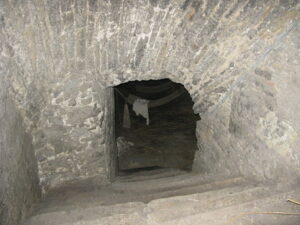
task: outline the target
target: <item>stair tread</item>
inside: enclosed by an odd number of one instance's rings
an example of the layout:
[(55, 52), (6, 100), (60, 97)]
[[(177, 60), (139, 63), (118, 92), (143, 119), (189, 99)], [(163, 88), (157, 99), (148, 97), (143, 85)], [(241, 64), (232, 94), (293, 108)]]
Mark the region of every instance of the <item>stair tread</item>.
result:
[(152, 201), (148, 206), (152, 211), (150, 215), (154, 220), (158, 223), (164, 222), (168, 220), (172, 220), (183, 216), (187, 216), (192, 215), (198, 213), (210, 211), (219, 208), (226, 207), (244, 202), (250, 201), (257, 198), (266, 196), (268, 192), (268, 189), (264, 187), (242, 186), (235, 186), (231, 187), (222, 189), (211, 192), (198, 193), (196, 194), (185, 196), (181, 196), (168, 199), (160, 199)]
[(72, 224), (78, 221), (88, 221), (99, 220), (99, 218), (103, 218), (108, 217), (120, 215), (127, 215), (139, 213), (142, 213), (145, 207), (145, 203), (135, 202), (126, 203), (109, 206), (101, 206), (86, 208), (78, 208), (71, 210), (64, 210), (53, 212), (44, 213), (33, 216), (26, 221), (24, 225), (41, 225), (39, 224), (48, 225), (53, 225), (68, 224), (68, 223)]
[[(243, 182), (234, 186), (226, 186), (222, 188), (211, 190), (209, 189), (201, 193), (194, 194), (182, 196), (171, 197), (163, 199), (153, 200), (147, 204), (140, 202), (134, 202), (124, 203), (113, 205), (103, 205), (93, 206), (86, 208), (80, 208), (80, 207), (72, 209), (65, 208), (61, 208), (60, 211), (49, 212), (45, 212), (36, 215), (32, 217), (29, 221), (28, 225), (36, 225), (43, 221), (49, 221), (45, 225), (59, 224), (76, 222), (79, 218), (82, 220), (96, 220), (100, 218), (126, 214), (125, 215), (137, 213), (142, 214), (150, 210), (151, 212), (155, 208), (159, 212), (160, 209), (170, 207), (173, 201), (190, 202), (191, 199), (200, 201), (202, 197), (206, 201), (215, 199), (220, 198), (231, 193), (235, 193), (244, 191), (248, 189), (257, 189), (259, 188), (252, 185), (247, 185)], [(205, 184), (209, 186), (214, 184)], [(54, 221), (50, 219), (55, 217)]]
[(117, 182), (132, 182), (148, 180), (159, 179), (167, 177), (172, 177), (185, 174), (189, 173), (186, 171), (172, 169), (162, 168), (164, 169), (158, 169), (150, 171), (144, 171), (138, 172), (131, 174), (127, 175), (123, 175), (116, 178)]
[[(212, 176), (208, 174), (200, 177), (192, 173), (187, 173), (169, 177), (156, 177), (156, 173), (152, 173), (155, 179), (145, 180), (132, 180), (133, 175), (129, 183), (126, 179), (109, 185), (90, 187), (88, 183), (80, 183), (77, 188), (75, 183), (73, 190), (71, 185), (66, 187), (66, 192), (62, 189), (54, 191), (51, 196), (42, 203), (34, 215), (28, 219), (24, 225), (87, 225), (106, 224), (110, 225), (129, 224), (146, 224), (150, 225), (159, 224), (179, 224), (192, 225), (196, 221), (200, 221), (204, 224), (223, 224), (224, 220), (229, 216), (244, 209), (248, 209), (255, 204), (261, 204), (270, 201), (268, 196), (272, 195), (273, 199), (276, 192), (273, 188), (257, 184), (254, 181), (246, 180), (242, 177), (222, 177), (222, 174)], [(213, 218), (219, 213), (223, 213), (221, 218)], [(172, 171), (164, 171), (169, 175), (173, 173)], [(85, 192), (85, 184), (87, 188)]]
[[(259, 225), (295, 225), (300, 224), (300, 215), (276, 215), (270, 212), (274, 212), (300, 213), (300, 206), (286, 202), (288, 198), (300, 199), (300, 188), (292, 191), (279, 193), (275, 192), (264, 198), (257, 198), (252, 201), (242, 202), (239, 204), (213, 210), (202, 213), (197, 213), (193, 215), (186, 216), (168, 221), (162, 224), (167, 225), (194, 225), (196, 221), (201, 221), (202, 224), (217, 225), (230, 225), (237, 224), (250, 225), (254, 224)], [(266, 212), (271, 214), (260, 214)]]
[(99, 205), (110, 205), (129, 202), (149, 202), (152, 200), (160, 198), (164, 198), (181, 195), (187, 195), (199, 192), (204, 192), (236, 185), (241, 185), (247, 183), (242, 177), (236, 177), (223, 180), (204, 183), (200, 182), (191, 183), (187, 183), (182, 180), (178, 183), (168, 183), (168, 185), (159, 186), (155, 187), (153, 184), (149, 189), (148, 185), (144, 185), (136, 186), (136, 189), (129, 188), (121, 186), (117, 186), (112, 185), (98, 188), (93, 191), (82, 192), (70, 191), (64, 192), (62, 191), (52, 198), (46, 198), (39, 208), (39, 212), (45, 212), (58, 211), (62, 209), (67, 209), (71, 210), (78, 207), (78, 208), (91, 207)]
[(173, 220), (156, 222), (151, 216), (138, 212), (126, 214), (117, 214), (92, 220), (83, 220), (70, 223), (64, 223), (59, 225), (128, 225), (126, 224), (135, 225), (194, 225), (198, 224), (215, 225), (233, 225), (231, 224), (256, 225), (295, 225), (300, 224), (300, 216), (289, 216), (289, 217), (277, 215), (267, 215), (254, 215), (256, 218), (251, 218), (243, 216), (239, 217), (243, 212), (260, 211), (258, 210), (273, 211), (280, 207), (281, 211), (288, 210), (291, 212), (299, 212), (299, 206), (287, 203), (285, 199), (292, 198), (300, 198), (300, 189), (289, 192), (281, 193), (277, 193), (267, 197), (240, 204), (206, 212), (202, 212), (191, 216), (182, 216)]
[(223, 179), (227, 177), (230, 178), (237, 178), (233, 176), (229, 177), (225, 175), (222, 174), (218, 175), (213, 175), (213, 176), (209, 174), (205, 175), (201, 175), (194, 173), (184, 173), (186, 174), (181, 174), (176, 176), (166, 177), (164, 177), (160, 179), (148, 180), (144, 180), (133, 182), (127, 182), (117, 181), (112, 184), (112, 187), (120, 190), (124, 190), (137, 192), (139, 190), (143, 190), (141, 191), (145, 192), (149, 190), (158, 189), (170, 188), (173, 186), (187, 186), (191, 185), (202, 184), (212, 182), (218, 180), (225, 180)]

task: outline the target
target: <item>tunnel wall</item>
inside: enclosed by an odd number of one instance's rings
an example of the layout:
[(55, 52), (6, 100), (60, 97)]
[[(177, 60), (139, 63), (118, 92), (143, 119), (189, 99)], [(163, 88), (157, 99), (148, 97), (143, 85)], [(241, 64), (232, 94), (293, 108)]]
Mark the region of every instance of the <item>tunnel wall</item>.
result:
[(0, 34), (1, 38), (0, 59), (0, 224), (7, 225), (19, 225), (21, 220), (31, 211), (33, 204), (37, 202), (40, 196), (40, 189), (39, 184), (37, 163), (34, 152), (31, 135), (25, 132), (22, 118), (15, 106), (15, 104), (10, 98), (8, 94), (9, 82), (6, 80), (10, 73), (10, 69), (6, 65), (13, 65), (9, 58), (10, 47), (4, 44), (4, 39), (1, 32)]
[(289, 31), (286, 35), (266, 57), (257, 63), (253, 70), (246, 72), (224, 99), (221, 103), (202, 115), (202, 120), (198, 122), (198, 128), (197, 133), (199, 140), (199, 150), (197, 153), (194, 165), (194, 170), (212, 172), (217, 173), (225, 170), (229, 173), (235, 170), (239, 173), (245, 174), (263, 179), (272, 179), (279, 183), (283, 182), (287, 184), (293, 181), (298, 182), (294, 179), (299, 175), (300, 163), (300, 142), (299, 138), (300, 98), (297, 93), (300, 93), (300, 86), (298, 73), (300, 66), (298, 59), (300, 42), (298, 37), (300, 26), (298, 24)]
[[(277, 120), (277, 112), (283, 111), (285, 102), (278, 96), (291, 94), (282, 88), (270, 87), (271, 93), (276, 92), (273, 97), (268, 97), (263, 88), (251, 86), (256, 78), (265, 86), (262, 74), (271, 73), (271, 83), (275, 78), (274, 65), (265, 68), (256, 64), (269, 56), (276, 61), (276, 57), (271, 57), (278, 43), (283, 43), (291, 27), (295, 27), (299, 19), (299, 4), (295, 1), (220, 1), (216, 0), (198, 1), (189, 0), (163, 1), (146, 0), (134, 1), (46, 1), (28, 1), (23, 2), (15, 1), (1, 1), (2, 14), (1, 18), (6, 28), (4, 32), (9, 38), (14, 54), (14, 72), (10, 79), (11, 87), (11, 95), (26, 124), (25, 129), (32, 134), (36, 157), (38, 161), (40, 179), (44, 190), (71, 180), (95, 176), (106, 182), (108, 177), (111, 139), (109, 127), (112, 123), (110, 114), (107, 110), (113, 101), (105, 93), (109, 87), (133, 80), (143, 80), (168, 78), (175, 82), (182, 83), (189, 92), (195, 104), (194, 111), (204, 117), (197, 127), (199, 151), (194, 162), (195, 171), (213, 171), (223, 168), (229, 173), (260, 174), (270, 174), (262, 177), (274, 178), (275, 173), (269, 171), (284, 169), (285, 173), (289, 173), (299, 166), (296, 154), (287, 155), (288, 162), (278, 163), (283, 158), (279, 151), (273, 151), (276, 137), (266, 137), (256, 132), (266, 132), (264, 123), (272, 123)], [(295, 128), (296, 116), (288, 120), (279, 118), (277, 123), (286, 125), (283, 136), (292, 137), (297, 143), (300, 131)], [(281, 140), (290, 152), (295, 151), (296, 147), (289, 138)], [(264, 112), (252, 113), (250, 105), (254, 106), (265, 101), (271, 101), (260, 107)], [(257, 158), (256, 154), (263, 158), (251, 173), (251, 165), (255, 165)], [(290, 71), (292, 62), (287, 61), (287, 69), (282, 67), (282, 71)], [(248, 77), (239, 83), (246, 73), (254, 75), (252, 80)], [(287, 48), (292, 48), (293, 43), (286, 41)], [(296, 110), (292, 103), (287, 110)], [(215, 121), (224, 122), (224, 126), (218, 125)], [(223, 144), (229, 148), (222, 149), (219, 144)], [(246, 151), (253, 152), (250, 158), (243, 158), (250, 155)], [(266, 109), (270, 104), (275, 110)], [(254, 137), (247, 137), (250, 132)], [(276, 130), (278, 124), (271, 128)]]

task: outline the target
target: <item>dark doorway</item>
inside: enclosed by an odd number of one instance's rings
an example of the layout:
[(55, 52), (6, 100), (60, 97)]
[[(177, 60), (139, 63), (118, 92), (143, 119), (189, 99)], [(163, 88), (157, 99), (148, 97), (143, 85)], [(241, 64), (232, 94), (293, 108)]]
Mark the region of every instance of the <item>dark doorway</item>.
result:
[(117, 161), (119, 174), (125, 171), (130, 172), (143, 170), (150, 170), (160, 168), (173, 168), (183, 170), (191, 170), (193, 162), (195, 150), (197, 149), (197, 143), (195, 135), (196, 121), (199, 120), (199, 116), (194, 114), (192, 107), (193, 103), (188, 91), (181, 84), (175, 83), (168, 79), (161, 80), (133, 81), (119, 85), (114, 88), (115, 98), (115, 126), (118, 157)]

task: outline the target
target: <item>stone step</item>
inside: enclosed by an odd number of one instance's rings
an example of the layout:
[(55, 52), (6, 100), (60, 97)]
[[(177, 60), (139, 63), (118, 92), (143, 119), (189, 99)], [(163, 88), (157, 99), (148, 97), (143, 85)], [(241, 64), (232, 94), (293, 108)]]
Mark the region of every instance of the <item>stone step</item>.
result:
[[(214, 225), (284, 225), (296, 225), (300, 224), (300, 206), (286, 201), (289, 199), (297, 199), (300, 203), (300, 188), (292, 191), (273, 194), (264, 198), (259, 198), (255, 200), (246, 202), (241, 202), (235, 205), (227, 207), (223, 207), (215, 210), (211, 210), (207, 212), (200, 212), (193, 215), (180, 217), (160, 224), (165, 225), (193, 225), (197, 224)], [(289, 215), (291, 214), (297, 214), (295, 215)]]
[(146, 203), (155, 199), (171, 197), (171, 196), (186, 195), (203, 192), (226, 188), (227, 187), (246, 185), (249, 182), (240, 177), (231, 178), (223, 180), (208, 182), (213, 179), (208, 176), (201, 179), (197, 178), (193, 179), (190, 177), (186, 180), (179, 176), (175, 179), (169, 180), (165, 183), (165, 179), (154, 182), (131, 182), (129, 186), (121, 183), (98, 187), (94, 190), (89, 190), (85, 192), (81, 190), (77, 192), (75, 187), (67, 187), (66, 189), (60, 190), (56, 193), (52, 193), (50, 197), (45, 199), (38, 209), (39, 213), (59, 211), (67, 209), (70, 210), (77, 208), (92, 207), (102, 205), (110, 205), (131, 202), (142, 202)]
[(160, 191), (167, 190), (176, 189), (180, 187), (188, 187), (196, 185), (211, 183), (217, 181), (220, 183), (227, 180), (223, 180), (227, 177), (229, 182), (239, 182), (243, 181), (241, 177), (229, 177), (223, 174), (216, 175), (206, 174), (185, 173), (175, 176), (164, 177), (160, 178), (147, 180), (140, 180), (133, 182), (129, 182), (117, 181), (112, 184), (112, 188), (119, 190), (135, 192), (139, 192), (141, 191), (144, 193), (156, 191)]
[[(181, 216), (168, 221), (159, 222), (153, 219), (148, 208), (144, 208), (144, 212), (135, 212), (127, 214), (117, 214), (92, 220), (83, 220), (70, 223), (62, 224), (63, 225), (130, 225), (197, 225), (201, 224), (210, 225), (283, 225), (298, 225), (300, 221), (300, 215), (288, 215), (260, 214), (256, 213), (263, 212), (267, 213), (274, 212), (282, 212), (299, 213), (299, 205), (292, 204), (285, 201), (289, 198), (300, 199), (300, 189), (289, 192), (276, 194), (268, 197), (246, 202), (231, 206), (209, 211), (204, 213), (198, 212), (197, 214), (190, 216), (182, 216), (182, 210), (178, 212)], [(254, 215), (248, 215), (253, 211)]]
[[(219, 185), (217, 189), (211, 189), (212, 186), (217, 184), (202, 184), (207, 188), (205, 192), (190, 195), (180, 196), (154, 200), (148, 203), (136, 202), (123, 203), (107, 206), (79, 207), (74, 209), (62, 208), (58, 211), (39, 214), (30, 218), (25, 225), (51, 225), (92, 224), (111, 224), (115, 225), (122, 224), (163, 224), (177, 217), (181, 218), (183, 216), (187, 217), (192, 214), (240, 203), (251, 200), (255, 197), (257, 198), (262, 196), (266, 193), (264, 188), (246, 184), (240, 181), (239, 185), (233, 182), (234, 186), (224, 187)], [(199, 188), (200, 191), (205, 189)], [(220, 183), (228, 183), (228, 181)]]
[(141, 215), (137, 213), (132, 213), (130, 214), (118, 214), (107, 217), (100, 218), (93, 220), (83, 220), (65, 224), (58, 224), (61, 225), (161, 225), (159, 224), (154, 224), (150, 222), (149, 221), (145, 215)]
[(159, 179), (168, 177), (172, 177), (180, 175), (187, 174), (188, 172), (180, 170), (175, 169), (161, 168), (162, 169), (157, 169), (149, 171), (143, 171), (137, 172), (127, 175), (122, 175), (116, 178), (116, 182), (132, 182), (150, 180)]
[(156, 199), (162, 199), (174, 196), (190, 195), (196, 193), (201, 193), (209, 191), (212, 191), (229, 187), (240, 186), (244, 186), (247, 182), (241, 178), (239, 177), (237, 178), (232, 178), (220, 181), (217, 181), (209, 183), (204, 183), (190, 185), (176, 186), (172, 186), (160, 189), (154, 188), (151, 190), (152, 191), (139, 189), (133, 190), (131, 192), (135, 197), (130, 199), (134, 201), (138, 201), (146, 203)]
[[(55, 212), (45, 213), (36, 215), (28, 219), (23, 225), (54, 225), (77, 224), (97, 224), (96, 220), (97, 221), (101, 221), (105, 220), (109, 221), (115, 218), (119, 218), (123, 216), (123, 220), (126, 219), (130, 219), (131, 215), (142, 215), (144, 212), (145, 204), (137, 202), (129, 202), (131, 203), (126, 203), (109, 206), (100, 206), (88, 208), (79, 208), (71, 210), (63, 210)], [(100, 224), (106, 224), (104, 223), (97, 223)]]
[(161, 199), (155, 200), (149, 203), (147, 207), (150, 210), (149, 217), (158, 224), (171, 220), (175, 220), (179, 218), (208, 211), (241, 203), (264, 197), (268, 195), (269, 189), (264, 187), (244, 186), (236, 186), (209, 192), (193, 194), (191, 195), (174, 197), (166, 199)]

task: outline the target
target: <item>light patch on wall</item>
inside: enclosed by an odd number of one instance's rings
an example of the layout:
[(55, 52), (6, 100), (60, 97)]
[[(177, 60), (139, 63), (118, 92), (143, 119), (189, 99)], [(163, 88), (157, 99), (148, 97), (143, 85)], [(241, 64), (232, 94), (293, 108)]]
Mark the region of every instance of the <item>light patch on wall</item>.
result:
[(257, 135), (264, 139), (269, 148), (275, 150), (284, 158), (288, 161), (291, 159), (298, 168), (300, 164), (300, 159), (293, 154), (292, 147), (296, 142), (298, 138), (297, 132), (293, 128), (293, 127), (284, 121), (279, 121), (278, 118), (274, 112), (269, 112), (265, 118), (260, 118), (260, 129), (257, 130)]

